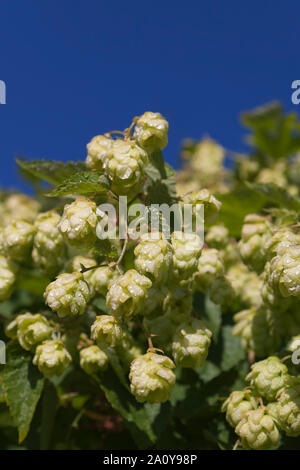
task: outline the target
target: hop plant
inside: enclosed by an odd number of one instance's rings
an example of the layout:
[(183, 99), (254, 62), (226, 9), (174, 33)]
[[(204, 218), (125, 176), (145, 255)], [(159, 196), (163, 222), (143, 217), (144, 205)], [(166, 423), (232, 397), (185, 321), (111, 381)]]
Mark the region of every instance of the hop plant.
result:
[(79, 248), (88, 248), (92, 246), (96, 239), (96, 227), (97, 223), (96, 204), (92, 201), (84, 197), (78, 197), (75, 201), (70, 204), (65, 205), (61, 220), (58, 225), (60, 231), (68, 243), (73, 246)]
[(260, 396), (271, 402), (271, 401), (275, 400), (277, 392), (284, 386), (287, 376), (288, 369), (284, 364), (280, 362), (279, 358), (272, 356), (266, 359), (259, 362), (255, 363), (251, 366), (251, 372), (247, 375), (246, 380), (250, 381), (250, 385), (254, 388), (255, 392)]
[(3, 226), (9, 224), (15, 220), (23, 219), (29, 222), (33, 222), (38, 213), (40, 209), (40, 205), (37, 201), (30, 197), (24, 194), (14, 193), (6, 197), (4, 203), (4, 209)]
[(89, 278), (89, 284), (94, 290), (98, 294), (105, 296), (107, 295), (109, 285), (118, 278), (119, 274), (116, 270), (111, 268), (108, 266), (101, 266), (97, 268), (90, 271)]
[(168, 289), (162, 304), (162, 308), (165, 313), (168, 313), (174, 317), (179, 317), (183, 315), (188, 315), (192, 310), (193, 297), (191, 289), (183, 287), (175, 287)]
[(77, 272), (68, 274), (68, 273), (60, 274), (55, 281), (51, 282), (47, 287), (44, 294), (46, 304), (62, 318), (68, 316), (74, 316), (83, 314), (90, 299), (90, 289), (82, 274)]
[(210, 291), (210, 298), (215, 304), (219, 305), (230, 306), (235, 298), (235, 294), (231, 284), (229, 280), (224, 276), (215, 280), (212, 285)]
[(0, 255), (0, 301), (2, 302), (8, 299), (12, 293), (14, 285), (16, 280), (16, 276), (17, 268), (15, 264), (9, 260), (4, 256)]
[(26, 314), (19, 315), (16, 320), (17, 328), (17, 337), (20, 344), (24, 349), (30, 351), (34, 351), (37, 345), (42, 342), (46, 340), (50, 339), (53, 329), (49, 324), (45, 317), (39, 314), (33, 315), (29, 313), (24, 313)]
[(106, 154), (113, 144), (113, 140), (109, 138), (102, 135), (97, 135), (91, 139), (91, 141), (87, 145), (87, 149), (86, 166), (92, 170), (97, 171), (102, 171), (102, 162)]
[(169, 124), (160, 113), (154, 113), (149, 111), (137, 118), (134, 133), (134, 137), (140, 147), (144, 148), (149, 154), (157, 150), (161, 150), (167, 146), (168, 142), (168, 134)]
[(126, 195), (130, 197), (134, 196), (139, 191), (144, 178), (144, 169), (148, 162), (148, 157), (146, 152), (133, 141), (115, 140), (108, 151), (101, 155), (101, 160), (104, 171), (111, 181), (111, 189), (115, 194), (122, 195)]
[(241, 257), (247, 266), (251, 269), (259, 273), (263, 270), (267, 257), (266, 248), (265, 250), (266, 243), (271, 236), (270, 225), (265, 218), (256, 214), (248, 214), (244, 220), (241, 236), (241, 240), (239, 244)]
[(219, 249), (224, 249), (226, 246), (229, 240), (229, 232), (227, 228), (225, 226), (221, 225), (214, 225), (210, 227), (205, 236), (205, 240), (209, 247), (221, 250)]
[(249, 389), (247, 389), (240, 391), (233, 391), (230, 395), (225, 401), (222, 406), (222, 412), (226, 412), (226, 418), (228, 422), (231, 426), (235, 428), (241, 420), (245, 417), (248, 412), (257, 408), (257, 403), (255, 398)]
[(135, 267), (139, 273), (149, 277), (153, 283), (165, 283), (168, 279), (171, 270), (173, 266), (173, 252), (171, 244), (167, 241), (162, 233), (156, 232), (142, 235), (140, 243), (136, 247), (134, 251), (135, 259)]
[(300, 376), (296, 377), (289, 377), (285, 385), (278, 393), (276, 398), (278, 406), (277, 407), (277, 416), (280, 427), (284, 430), (287, 435), (290, 436), (296, 437), (300, 435)]
[(22, 263), (28, 261), (32, 248), (34, 235), (35, 233), (35, 229), (33, 225), (25, 220), (15, 220), (9, 224), (3, 229), (2, 236), (2, 242), (5, 255), (14, 261)]
[(292, 245), (287, 247), (284, 252), (271, 259), (270, 266), (269, 276), (267, 281), (274, 291), (285, 297), (294, 296), (300, 299), (300, 272), (299, 268), (300, 258), (300, 244), (296, 245)]
[(147, 353), (136, 358), (131, 364), (129, 377), (130, 381), (130, 386), (131, 392), (135, 397), (138, 402), (162, 403), (168, 400), (172, 388), (175, 383), (175, 376), (172, 370), (175, 366), (172, 360), (166, 356), (164, 356), (151, 352), (147, 352)]
[(284, 253), (288, 247), (295, 245), (299, 245), (300, 241), (300, 237), (299, 234), (295, 233), (287, 227), (281, 227), (275, 231), (270, 239), (266, 242), (266, 249), (269, 260), (276, 256)]
[(201, 367), (207, 356), (209, 347), (210, 346), (212, 333), (211, 332), (202, 321), (194, 318), (191, 318), (180, 325), (174, 336), (172, 343), (172, 351), (174, 360), (176, 364), (182, 366), (182, 367), (195, 368)]
[(142, 313), (146, 301), (147, 295), (152, 283), (147, 277), (140, 274), (135, 270), (131, 269), (111, 283), (106, 298), (106, 304), (111, 314), (124, 317), (130, 317), (137, 314)]
[(55, 375), (60, 376), (69, 365), (72, 360), (71, 356), (60, 340), (46, 340), (36, 348), (35, 355), (33, 359), (33, 364), (38, 366), (41, 373), (46, 377), (51, 377)]
[(191, 164), (194, 171), (199, 174), (202, 179), (206, 180), (212, 178), (219, 174), (222, 168), (222, 165), (225, 154), (224, 150), (221, 146), (211, 139), (205, 138), (199, 142), (196, 146), (195, 150)]
[(187, 204), (191, 204), (193, 207), (193, 213), (196, 217), (197, 210), (197, 206), (202, 205), (204, 206), (204, 217), (205, 223), (211, 224), (216, 222), (221, 208), (222, 204), (208, 189), (201, 189), (203, 190), (193, 192), (185, 196), (184, 201)]
[(97, 344), (100, 348), (105, 349), (108, 347), (114, 347), (120, 343), (123, 337), (123, 333), (122, 328), (120, 322), (118, 318), (110, 315), (101, 315), (97, 316), (95, 321), (91, 327), (91, 337)]
[(235, 431), (238, 435), (240, 437), (242, 446), (246, 449), (261, 450), (267, 450), (277, 446), (279, 441), (279, 432), (274, 420), (266, 408), (260, 408), (248, 411), (242, 419), (237, 425)]
[(104, 371), (108, 365), (108, 358), (107, 354), (96, 345), (93, 345), (88, 347), (84, 348), (80, 351), (80, 366), (86, 373), (91, 375), (96, 374), (100, 371)]
[(162, 285), (163, 286), (153, 286), (149, 289), (143, 312), (145, 315), (149, 315), (153, 313), (154, 311), (163, 309), (163, 303), (165, 302), (169, 292), (168, 288), (166, 286)]
[(197, 268), (198, 259), (202, 248), (202, 244), (199, 236), (197, 234), (175, 231), (171, 236), (171, 241), (173, 248), (174, 252), (173, 256), (174, 274), (175, 278), (181, 280), (185, 280), (189, 279), (193, 275)]
[(194, 284), (197, 289), (204, 292), (213, 285), (214, 281), (220, 276), (224, 276), (224, 266), (220, 254), (220, 252), (215, 249), (206, 249), (202, 251), (199, 261), (198, 259), (197, 271), (194, 276)]
[(40, 213), (36, 219), (34, 225), (36, 231), (34, 235), (32, 257), (36, 266), (51, 277), (59, 272), (65, 262), (66, 254), (66, 247), (62, 236), (57, 226), (61, 218), (55, 211), (49, 211), (48, 212)]

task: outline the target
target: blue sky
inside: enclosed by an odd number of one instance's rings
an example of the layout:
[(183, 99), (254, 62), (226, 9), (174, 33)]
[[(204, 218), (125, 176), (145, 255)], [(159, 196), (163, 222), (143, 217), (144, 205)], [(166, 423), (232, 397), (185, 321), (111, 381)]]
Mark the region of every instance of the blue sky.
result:
[(300, 79), (299, 62), (299, 19), (300, 5), (298, 0), (276, 1), (190, 1), (164, 0), (147, 2), (137, 1), (51, 0), (35, 1), (0, 0), (0, 79), (7, 83), (7, 105), (0, 105), (0, 151), (1, 161), (0, 186), (26, 188), (17, 176), (14, 160), (15, 155), (23, 155), (29, 158), (76, 160), (85, 157), (85, 145), (92, 136), (113, 129), (122, 129), (128, 126), (132, 117), (147, 110), (158, 111), (167, 117), (170, 123), (169, 145), (164, 154), (168, 162), (176, 164), (181, 140), (186, 137), (199, 138), (207, 133), (231, 150), (242, 150), (244, 132), (238, 121), (238, 113), (274, 99), (282, 101), (288, 110), (299, 110), (291, 101), (291, 81)]

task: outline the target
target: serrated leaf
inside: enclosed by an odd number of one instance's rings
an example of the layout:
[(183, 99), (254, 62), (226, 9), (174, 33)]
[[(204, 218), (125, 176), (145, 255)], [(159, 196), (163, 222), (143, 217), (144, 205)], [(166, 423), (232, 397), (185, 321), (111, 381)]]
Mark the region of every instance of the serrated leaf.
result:
[(287, 189), (280, 187), (273, 183), (247, 183), (247, 185), (252, 191), (256, 193), (261, 194), (266, 197), (266, 199), (272, 202), (280, 207), (285, 208), (291, 210), (300, 211), (300, 200), (299, 198), (288, 193)]
[(64, 162), (49, 160), (30, 160), (16, 159), (17, 164), (28, 173), (43, 180), (56, 185), (62, 183), (66, 179), (79, 172), (86, 171), (86, 167), (85, 163), (81, 161), (75, 162), (70, 161), (64, 163)]
[(93, 254), (98, 257), (102, 259), (112, 260), (116, 259), (118, 255), (118, 251), (116, 247), (112, 243), (109, 239), (103, 239), (105, 240), (97, 239), (95, 244), (93, 248)]
[(5, 392), (9, 409), (12, 417), (18, 429), (20, 443), (24, 440), (28, 433), (33, 416), (44, 386), (44, 378), (32, 363), (32, 354), (21, 348), (17, 342), (12, 342), (8, 344), (6, 354), (6, 363), (2, 368), (0, 372), (1, 379)]
[(90, 172), (81, 172), (71, 176), (71, 177), (65, 180), (49, 193), (45, 194), (46, 196), (51, 197), (55, 197), (80, 194), (81, 195), (90, 195), (94, 193), (99, 193), (106, 192), (109, 187), (109, 181), (105, 176)]

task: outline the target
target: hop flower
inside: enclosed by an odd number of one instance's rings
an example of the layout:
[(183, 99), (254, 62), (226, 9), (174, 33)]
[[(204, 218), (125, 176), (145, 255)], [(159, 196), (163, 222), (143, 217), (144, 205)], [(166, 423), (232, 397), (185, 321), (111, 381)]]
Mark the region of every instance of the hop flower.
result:
[(213, 223), (217, 220), (219, 212), (221, 208), (222, 204), (219, 200), (215, 198), (208, 189), (201, 189), (203, 190), (193, 192), (185, 196), (184, 201), (186, 204), (190, 204), (195, 207), (193, 207), (193, 213), (196, 217), (197, 211), (197, 206), (202, 205), (204, 206), (204, 212), (205, 222), (209, 223), (209, 224)]
[(198, 259), (202, 248), (202, 244), (199, 236), (195, 234), (191, 233), (181, 232), (175, 231), (171, 236), (171, 241), (174, 251), (173, 257), (174, 273), (175, 277), (181, 280), (187, 280), (193, 275), (197, 268)]
[(254, 350), (256, 357), (263, 357), (275, 353), (279, 348), (281, 341), (280, 335), (277, 329), (276, 320), (271, 311), (267, 310), (251, 308), (240, 312), (234, 316), (234, 320), (236, 323), (232, 331), (233, 335), (241, 337), (241, 344), (245, 351)]
[(277, 357), (271, 356), (264, 360), (253, 364), (251, 367), (251, 372), (246, 376), (246, 380), (250, 381), (250, 385), (254, 388), (258, 395), (264, 398), (268, 401), (272, 401), (275, 400), (276, 395), (279, 390), (284, 386), (287, 376), (288, 369), (285, 365), (281, 363)]
[(206, 249), (202, 251), (202, 252), (200, 257), (198, 261), (198, 267), (197, 271), (194, 276), (194, 283), (196, 288), (201, 291), (204, 292), (211, 287), (215, 280), (220, 276), (224, 276), (224, 266), (219, 252), (215, 249)]
[(280, 427), (285, 431), (288, 436), (296, 437), (300, 435), (300, 376), (296, 377), (290, 377), (287, 381), (285, 386), (278, 393), (276, 398), (278, 406), (277, 407), (277, 416)]
[(162, 234), (158, 232), (154, 233), (142, 235), (140, 243), (136, 247), (134, 251), (135, 259), (135, 266), (138, 272), (150, 278), (153, 283), (157, 283), (166, 282), (173, 265), (173, 258), (172, 247)]
[(223, 404), (222, 407), (222, 412), (226, 412), (226, 418), (228, 422), (231, 426), (235, 428), (238, 424), (246, 415), (249, 411), (257, 408), (257, 404), (256, 400), (252, 394), (250, 390), (246, 389), (241, 391), (233, 391)]
[(173, 361), (166, 356), (162, 356), (151, 352), (149, 352), (135, 359), (131, 364), (129, 377), (131, 384), (130, 386), (131, 392), (135, 397), (138, 402), (162, 403), (169, 399), (170, 392), (175, 382), (175, 376), (171, 369), (175, 367)]
[(106, 370), (108, 363), (108, 358), (107, 354), (96, 345), (92, 345), (81, 350), (80, 353), (80, 365), (83, 370), (88, 374), (92, 375), (97, 373), (101, 370)]
[(7, 300), (10, 296), (12, 292), (16, 279), (16, 273), (17, 269), (15, 264), (7, 259), (5, 256), (0, 256), (0, 302)]
[(39, 314), (33, 315), (29, 313), (24, 314), (20, 315), (16, 318), (17, 330), (17, 337), (20, 344), (24, 349), (30, 351), (34, 351), (37, 345), (50, 338), (53, 330), (50, 326), (46, 318)]
[(225, 155), (224, 149), (221, 146), (211, 139), (205, 138), (199, 142), (196, 146), (192, 161), (192, 168), (195, 172), (199, 173), (200, 177), (205, 180), (211, 178), (221, 172), (223, 160)]
[(111, 283), (106, 298), (106, 303), (109, 310), (112, 315), (118, 315), (126, 317), (130, 317), (137, 314), (142, 313), (146, 300), (149, 288), (151, 287), (152, 283), (148, 278), (140, 274), (133, 269), (131, 269)]
[(148, 157), (146, 152), (132, 141), (115, 140), (107, 153), (101, 155), (101, 159), (104, 171), (110, 179), (112, 183), (111, 190), (118, 195), (127, 195), (130, 197), (139, 191), (144, 178), (144, 168), (148, 162)]
[(141, 115), (136, 122), (134, 133), (134, 137), (140, 147), (141, 147), (150, 153), (154, 152), (156, 150), (161, 150), (167, 146), (168, 142), (168, 132), (169, 126), (167, 121), (163, 117), (160, 113), (154, 113), (149, 111)]
[(278, 283), (274, 281), (276, 277), (273, 272), (273, 267), (271, 262), (267, 262), (265, 268), (263, 275), (263, 283), (261, 289), (261, 294), (264, 304), (268, 307), (273, 311), (279, 313), (284, 313), (293, 307), (293, 303), (294, 299), (292, 296), (288, 297), (283, 297), (278, 289)]
[(267, 450), (278, 445), (279, 439), (279, 431), (272, 417), (266, 408), (259, 408), (257, 409), (248, 411), (242, 420), (237, 425), (235, 431), (240, 437), (242, 446), (246, 449), (261, 450)]
[(5, 199), (4, 204), (4, 226), (11, 223), (15, 220), (22, 219), (33, 222), (38, 213), (40, 208), (40, 204), (35, 200), (23, 194), (14, 193), (10, 195)]
[(168, 294), (168, 290), (166, 286), (153, 286), (149, 289), (147, 297), (145, 304), (144, 311), (145, 316), (150, 314), (158, 309), (162, 309), (163, 303), (165, 300)]
[(192, 310), (193, 295), (191, 290), (187, 288), (177, 287), (168, 290), (163, 301), (162, 307), (164, 312), (168, 314), (168, 313), (174, 317), (185, 315), (189, 315)]
[(300, 241), (300, 235), (295, 233), (287, 227), (282, 227), (277, 230), (267, 242), (266, 244), (266, 248), (268, 259), (271, 259), (277, 255), (283, 254), (287, 248), (293, 245), (299, 245)]
[[(67, 270), (72, 273), (75, 272), (80, 272), (85, 269), (92, 268), (96, 266), (97, 266), (97, 262), (92, 258), (88, 256), (76, 255), (71, 261), (69, 265)], [(91, 269), (87, 271), (82, 273), (85, 281), (86, 281), (89, 287), (91, 297), (93, 297), (95, 293), (94, 285), (91, 283), (91, 279), (93, 275), (93, 274), (96, 269)]]
[(78, 197), (75, 201), (70, 204), (65, 205), (63, 214), (60, 223), (58, 224), (58, 228), (69, 244), (75, 246), (73, 247), (82, 248), (89, 247), (93, 245), (96, 239), (96, 227), (97, 223), (96, 204), (85, 197)]
[(87, 151), (88, 153), (86, 159), (86, 164), (89, 169), (96, 171), (102, 171), (102, 163), (103, 159), (107, 152), (112, 146), (113, 140), (102, 135), (97, 135), (91, 139), (91, 141), (87, 145)]
[(62, 342), (58, 340), (45, 340), (41, 345), (37, 346), (34, 358), (33, 359), (33, 364), (38, 366), (41, 373), (47, 377), (58, 376), (62, 374), (72, 361), (71, 355), (69, 353), (65, 348)]
[(245, 217), (241, 235), (241, 240), (239, 244), (241, 257), (247, 266), (251, 269), (259, 273), (263, 270), (267, 258), (267, 254), (265, 248), (267, 242), (271, 235), (269, 222), (265, 218), (256, 214), (250, 214)]
[(201, 366), (207, 357), (212, 335), (211, 331), (207, 328), (203, 322), (197, 319), (191, 318), (187, 321), (186, 321), (180, 325), (174, 336), (172, 343), (172, 349), (173, 355), (176, 365), (179, 365), (183, 367), (196, 368)]
[(4, 252), (11, 260), (18, 262), (25, 262), (29, 257), (32, 247), (35, 230), (34, 226), (30, 223), (24, 220), (15, 220), (5, 227), (4, 228), (2, 234), (2, 240)]
[(210, 298), (213, 303), (220, 305), (229, 306), (233, 303), (235, 296), (234, 290), (230, 282), (225, 276), (219, 278), (214, 281), (211, 287), (210, 294)]
[(62, 267), (64, 263), (66, 254), (66, 249), (63, 237), (59, 231), (57, 226), (61, 218), (57, 213), (53, 211), (43, 213), (39, 214), (34, 224), (36, 231), (33, 242), (33, 248), (32, 255), (35, 265), (46, 273), (51, 277), (56, 274)]
[(80, 315), (83, 314), (90, 299), (90, 289), (82, 274), (77, 272), (69, 273), (60, 274), (55, 281), (52, 282), (48, 285), (44, 294), (46, 304), (61, 317)]
[(98, 294), (105, 296), (107, 295), (108, 289), (109, 284), (117, 279), (119, 275), (117, 271), (113, 269), (108, 266), (102, 266), (90, 271), (89, 281), (89, 285), (93, 287), (94, 291)]
[(299, 268), (300, 258), (300, 244), (296, 245), (292, 245), (287, 247), (285, 251), (271, 260), (270, 265), (269, 277), (267, 281), (274, 291), (285, 297), (294, 296), (298, 298), (300, 297), (300, 272)]
[(102, 315), (97, 317), (95, 321), (91, 327), (91, 337), (97, 344), (100, 348), (105, 349), (108, 347), (114, 347), (120, 343), (123, 337), (123, 333), (119, 319), (113, 316), (109, 315)]
[(228, 242), (229, 238), (229, 232), (227, 228), (225, 226), (221, 225), (214, 225), (209, 228), (205, 237), (206, 242), (209, 246), (211, 248), (221, 249), (225, 248)]

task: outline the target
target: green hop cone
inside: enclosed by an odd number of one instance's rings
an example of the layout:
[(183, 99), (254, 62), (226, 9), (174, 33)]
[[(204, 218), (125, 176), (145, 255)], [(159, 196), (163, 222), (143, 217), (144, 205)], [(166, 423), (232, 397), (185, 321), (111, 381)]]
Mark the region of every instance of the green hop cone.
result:
[(277, 407), (277, 416), (280, 427), (283, 429), (288, 436), (296, 437), (300, 435), (300, 377), (298, 376), (296, 377), (289, 377), (287, 381), (285, 386), (279, 391), (276, 398), (278, 406)]
[(250, 450), (267, 450), (277, 446), (279, 441), (279, 432), (274, 420), (265, 407), (248, 411), (242, 419), (237, 425), (235, 431), (240, 438), (243, 448)]
[(233, 288), (229, 280), (224, 276), (215, 280), (212, 285), (210, 291), (210, 298), (212, 302), (218, 305), (231, 306), (235, 298), (235, 293)]
[(34, 224), (36, 231), (33, 242), (33, 246), (32, 257), (35, 265), (51, 277), (59, 272), (64, 263), (66, 255), (66, 248), (63, 237), (59, 231), (57, 226), (61, 219), (61, 218), (55, 211), (49, 211), (38, 215)]
[(253, 410), (257, 408), (257, 403), (255, 398), (249, 389), (247, 389), (240, 391), (233, 391), (230, 395), (225, 401), (222, 406), (222, 412), (226, 412), (226, 419), (231, 426), (235, 428), (238, 424), (245, 416), (248, 411)]
[(88, 347), (84, 348), (80, 351), (80, 366), (86, 373), (91, 375), (96, 374), (100, 371), (104, 371), (108, 365), (108, 358), (107, 354), (96, 345), (93, 345)]
[(44, 376), (49, 378), (55, 375), (59, 376), (62, 374), (72, 361), (71, 355), (69, 353), (65, 348), (61, 340), (47, 340), (38, 346), (37, 346), (33, 362), (34, 365), (37, 365), (40, 371)]
[(91, 337), (93, 341), (95, 341), (100, 348), (105, 349), (109, 347), (115, 347), (121, 342), (123, 337), (123, 333), (121, 325), (119, 319), (113, 316), (109, 315), (100, 315), (102, 316), (97, 316), (95, 321), (91, 327)]
[[(89, 287), (91, 297), (93, 297), (95, 293), (94, 285), (91, 283), (91, 279), (95, 270), (96, 269), (88, 269), (97, 266), (97, 262), (92, 258), (88, 256), (77, 255), (72, 259), (67, 268), (67, 271), (71, 273), (76, 272), (82, 272), (84, 280), (86, 281)], [(84, 270), (87, 269), (87, 271)]]
[(101, 135), (97, 135), (91, 139), (91, 140), (87, 145), (87, 149), (86, 166), (90, 169), (94, 171), (102, 171), (102, 163), (104, 156), (111, 147), (113, 143), (113, 139)]
[(272, 237), (268, 240), (266, 244), (266, 248), (268, 259), (271, 259), (277, 255), (284, 253), (287, 248), (294, 245), (299, 245), (300, 241), (300, 233), (295, 233), (287, 227), (281, 227), (273, 233)]
[(175, 366), (172, 360), (166, 356), (159, 355), (152, 352), (147, 352), (147, 353), (136, 358), (131, 364), (129, 377), (130, 381), (130, 386), (131, 392), (135, 397), (138, 402), (161, 403), (166, 402), (169, 398), (171, 390), (175, 382), (175, 376), (172, 370)]
[(169, 126), (167, 121), (163, 117), (160, 113), (146, 112), (137, 119), (134, 132), (134, 137), (140, 147), (144, 148), (149, 154), (157, 150), (161, 150), (167, 146), (168, 142), (168, 132)]
[(219, 277), (224, 275), (224, 266), (220, 254), (220, 252), (215, 249), (206, 249), (202, 251), (202, 252), (200, 257), (198, 261), (197, 270), (194, 276), (194, 287), (202, 292), (204, 292), (213, 285), (214, 281)]
[[(278, 313), (284, 313), (293, 308), (293, 302), (294, 300), (292, 296), (284, 297), (281, 294), (278, 288), (278, 273), (275, 274), (273, 271), (273, 267), (272, 263), (275, 259), (273, 257), (272, 262), (267, 262), (265, 268), (263, 275), (263, 283), (261, 289), (261, 293), (262, 299), (265, 305), (272, 310)], [(279, 273), (280, 276), (280, 270)]]
[(251, 382), (250, 384), (258, 395), (270, 402), (274, 400), (278, 391), (284, 386), (287, 376), (288, 369), (285, 365), (280, 362), (279, 358), (272, 356), (266, 359), (259, 362), (254, 363), (251, 367), (251, 372), (246, 376), (246, 380)]
[(37, 201), (27, 195), (15, 193), (9, 195), (4, 202), (4, 219), (3, 217), (4, 226), (11, 223), (12, 221), (22, 219), (33, 222), (38, 213), (40, 209), (40, 205)]
[(142, 234), (139, 244), (135, 248), (134, 252), (135, 258), (135, 267), (139, 273), (149, 277), (153, 283), (165, 283), (168, 279), (171, 270), (173, 266), (173, 252), (171, 244), (167, 241), (162, 233), (157, 232)]
[(174, 317), (179, 317), (183, 315), (189, 315), (192, 310), (193, 297), (192, 290), (187, 288), (177, 287), (173, 287), (168, 290), (163, 301), (162, 307), (164, 312), (173, 316)]
[(33, 225), (25, 220), (15, 220), (9, 224), (3, 229), (2, 236), (2, 240), (4, 252), (7, 257), (14, 261), (22, 263), (28, 261), (32, 248), (35, 231), (35, 229)]
[(176, 364), (182, 367), (193, 368), (201, 367), (207, 356), (209, 347), (210, 346), (212, 333), (211, 332), (202, 321), (194, 318), (190, 318), (179, 326), (173, 338), (172, 345), (172, 351), (174, 360)]
[(200, 205), (204, 205), (204, 222), (208, 224), (215, 223), (218, 218), (219, 214), (222, 204), (208, 189), (204, 188), (199, 191), (195, 191), (189, 194), (184, 197), (184, 203), (193, 205), (193, 214), (196, 218), (197, 212), (199, 215), (199, 209)]
[(16, 280), (16, 275), (17, 269), (16, 265), (5, 257), (0, 255), (0, 302), (7, 300), (10, 296), (13, 290), (14, 285)]
[(197, 234), (176, 231), (172, 233), (171, 237), (171, 241), (173, 248), (174, 252), (173, 257), (174, 275), (175, 279), (182, 280), (186, 280), (192, 277), (197, 269), (198, 259), (200, 255), (202, 247), (202, 243), (200, 238)]
[(223, 159), (224, 161), (225, 152), (223, 148), (213, 140), (208, 138), (204, 138), (197, 144), (195, 150), (191, 164), (192, 164), (192, 170), (199, 174), (200, 180), (206, 180), (214, 177), (219, 174), (222, 169)]
[(97, 223), (96, 204), (92, 201), (84, 197), (78, 197), (75, 201), (70, 204), (65, 205), (61, 220), (58, 225), (58, 227), (65, 239), (69, 244), (77, 248), (89, 248), (95, 243), (96, 237), (96, 227)]
[(300, 244), (296, 245), (291, 245), (286, 248), (285, 251), (273, 258), (270, 263), (270, 270), (268, 282), (274, 291), (284, 297), (294, 296), (300, 299), (300, 271), (299, 267), (300, 261)]
[(131, 197), (138, 193), (144, 180), (144, 169), (148, 162), (148, 157), (146, 152), (133, 141), (115, 140), (107, 153), (103, 154), (101, 159), (104, 171), (111, 181), (111, 190), (116, 194)]
[(267, 259), (266, 244), (271, 236), (270, 225), (266, 218), (255, 214), (248, 214), (244, 220), (241, 236), (241, 240), (239, 243), (240, 253), (243, 260), (249, 268), (260, 274), (263, 270)]
[(119, 276), (117, 270), (113, 269), (108, 266), (102, 266), (90, 271), (89, 281), (89, 285), (93, 288), (96, 293), (105, 296), (107, 295), (109, 285), (112, 281), (116, 280)]
[(128, 318), (132, 316), (143, 312), (148, 293), (152, 283), (148, 278), (140, 274), (136, 270), (131, 269), (111, 283), (106, 297), (106, 302), (109, 312), (113, 315), (122, 316)]
[(90, 290), (88, 285), (84, 278), (83, 274), (76, 272), (72, 273), (64, 273), (59, 275), (56, 280), (50, 283), (47, 287), (44, 294), (46, 304), (61, 317), (81, 315), (85, 312), (86, 306), (90, 299)]
[(53, 329), (49, 324), (45, 317), (39, 314), (33, 315), (29, 313), (24, 314), (20, 315), (16, 318), (17, 328), (17, 337), (20, 344), (25, 350), (30, 351), (34, 351), (37, 345), (48, 339), (50, 339)]
[(229, 232), (227, 228), (225, 226), (221, 225), (214, 225), (210, 227), (205, 236), (205, 240), (209, 247), (212, 248), (218, 249), (222, 249), (226, 247), (229, 240)]

